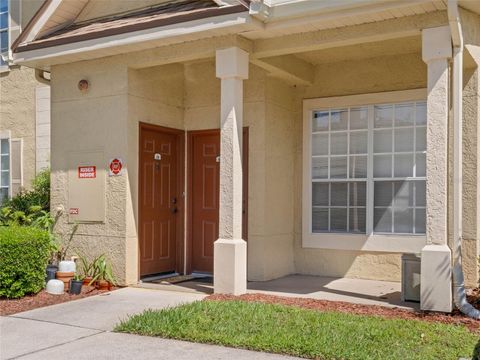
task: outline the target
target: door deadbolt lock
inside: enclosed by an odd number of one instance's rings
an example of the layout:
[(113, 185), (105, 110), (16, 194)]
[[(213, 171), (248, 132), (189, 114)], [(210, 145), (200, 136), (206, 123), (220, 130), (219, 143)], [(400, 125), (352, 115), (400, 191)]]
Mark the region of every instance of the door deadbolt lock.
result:
[(155, 153), (154, 156), (154, 160), (161, 160), (161, 154), (159, 153)]

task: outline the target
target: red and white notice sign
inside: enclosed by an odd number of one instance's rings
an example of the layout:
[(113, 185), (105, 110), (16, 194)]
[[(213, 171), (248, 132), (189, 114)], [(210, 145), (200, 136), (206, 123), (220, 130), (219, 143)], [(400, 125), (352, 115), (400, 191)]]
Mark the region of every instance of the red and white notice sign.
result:
[(78, 215), (79, 213), (79, 209), (77, 208), (70, 208), (69, 210), (69, 214), (72, 215)]
[(81, 178), (96, 178), (96, 166), (79, 166), (78, 169), (78, 177)]
[(122, 174), (123, 166), (123, 162), (121, 158), (113, 158), (115, 159), (111, 159), (109, 163), (109, 176), (117, 176)]

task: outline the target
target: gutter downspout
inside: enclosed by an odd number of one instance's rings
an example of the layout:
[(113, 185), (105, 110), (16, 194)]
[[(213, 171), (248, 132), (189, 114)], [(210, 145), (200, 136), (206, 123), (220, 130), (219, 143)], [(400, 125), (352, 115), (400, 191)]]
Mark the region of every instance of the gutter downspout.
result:
[(462, 211), (463, 181), (462, 177), (463, 165), (463, 140), (462, 136), (463, 116), (462, 110), (463, 92), (463, 38), (457, 0), (448, 0), (448, 18), (452, 36), (453, 50), (452, 99), (452, 119), (454, 124), (453, 175), (454, 208), (453, 215), (453, 291), (454, 303), (461, 312), (470, 317), (476, 319), (480, 319), (480, 311), (474, 308), (466, 299), (462, 261), (461, 247), (462, 243)]
[(38, 82), (48, 85), (50, 85), (50, 78), (46, 78), (45, 75), (46, 71), (39, 69), (35, 69), (35, 77)]
[(271, 15), (270, 12), (270, 7), (267, 6), (264, 2), (264, 0), (251, 0), (250, 3), (249, 10), (249, 14), (254, 17), (263, 22), (266, 22)]

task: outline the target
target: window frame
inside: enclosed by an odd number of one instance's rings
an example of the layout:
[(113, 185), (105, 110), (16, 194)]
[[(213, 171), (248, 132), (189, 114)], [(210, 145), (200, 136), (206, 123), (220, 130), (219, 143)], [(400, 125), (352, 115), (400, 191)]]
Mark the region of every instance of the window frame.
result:
[[(11, 138), (9, 130), (4, 132), (0, 131), (0, 140), (7, 140), (8, 142), (8, 158), (9, 166), (7, 172), (8, 170), (8, 177), (9, 175), (7, 190), (8, 191), (7, 198), (10, 199), (12, 195), (12, 184), (11, 171), (12, 167), (11, 146)], [(4, 171), (2, 170), (1, 169), (1, 164), (2, 160), (0, 155), (0, 174)], [(5, 188), (5, 186), (2, 186), (1, 181), (0, 179), (0, 188)], [(1, 150), (0, 153), (1, 155)]]
[[(7, 35), (7, 49), (4, 53), (0, 51), (0, 56), (5, 56), (7, 59), (9, 58), (10, 52), (11, 37), (10, 30), (10, 9), (11, 7), (10, 0), (7, 0), (7, 8), (6, 12), (1, 12), (0, 10), (0, 15), (2, 14), (6, 14), (7, 16), (7, 24), (6, 28), (0, 28), (0, 33), (4, 31)], [(0, 72), (8, 71), (9, 69), (8, 60), (2, 65), (0, 61)]]
[[(311, 145), (311, 124), (313, 112), (327, 109), (368, 106), (415, 101), (427, 101), (427, 89), (421, 89), (376, 93), (325, 98), (307, 99), (303, 100), (303, 150), (302, 231), (302, 248), (320, 248), (327, 249), (377, 251), (403, 253), (419, 253), (426, 242), (426, 234), (400, 234), (374, 233), (370, 225), (373, 224), (373, 212), (374, 208), (373, 187), (374, 181), (367, 181), (366, 198), (366, 234), (350, 233), (336, 233), (332, 232), (318, 233), (312, 233), (312, 190)], [(368, 130), (368, 136), (367, 179), (373, 178), (373, 131)]]

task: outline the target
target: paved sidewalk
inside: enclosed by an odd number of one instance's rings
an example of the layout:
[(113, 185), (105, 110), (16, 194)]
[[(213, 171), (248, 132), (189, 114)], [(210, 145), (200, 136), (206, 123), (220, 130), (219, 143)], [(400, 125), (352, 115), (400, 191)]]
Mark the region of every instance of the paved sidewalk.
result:
[(20, 358), (25, 359), (47, 359), (51, 360), (68, 358), (83, 359), (173, 359), (177, 360), (204, 359), (258, 359), (262, 360), (293, 359), (288, 357), (217, 346), (126, 334), (112, 333), (113, 327), (121, 320), (132, 314), (138, 313), (148, 308), (158, 309), (202, 299), (206, 295), (136, 288), (125, 288), (107, 294), (64, 303), (0, 318), (0, 360)]

